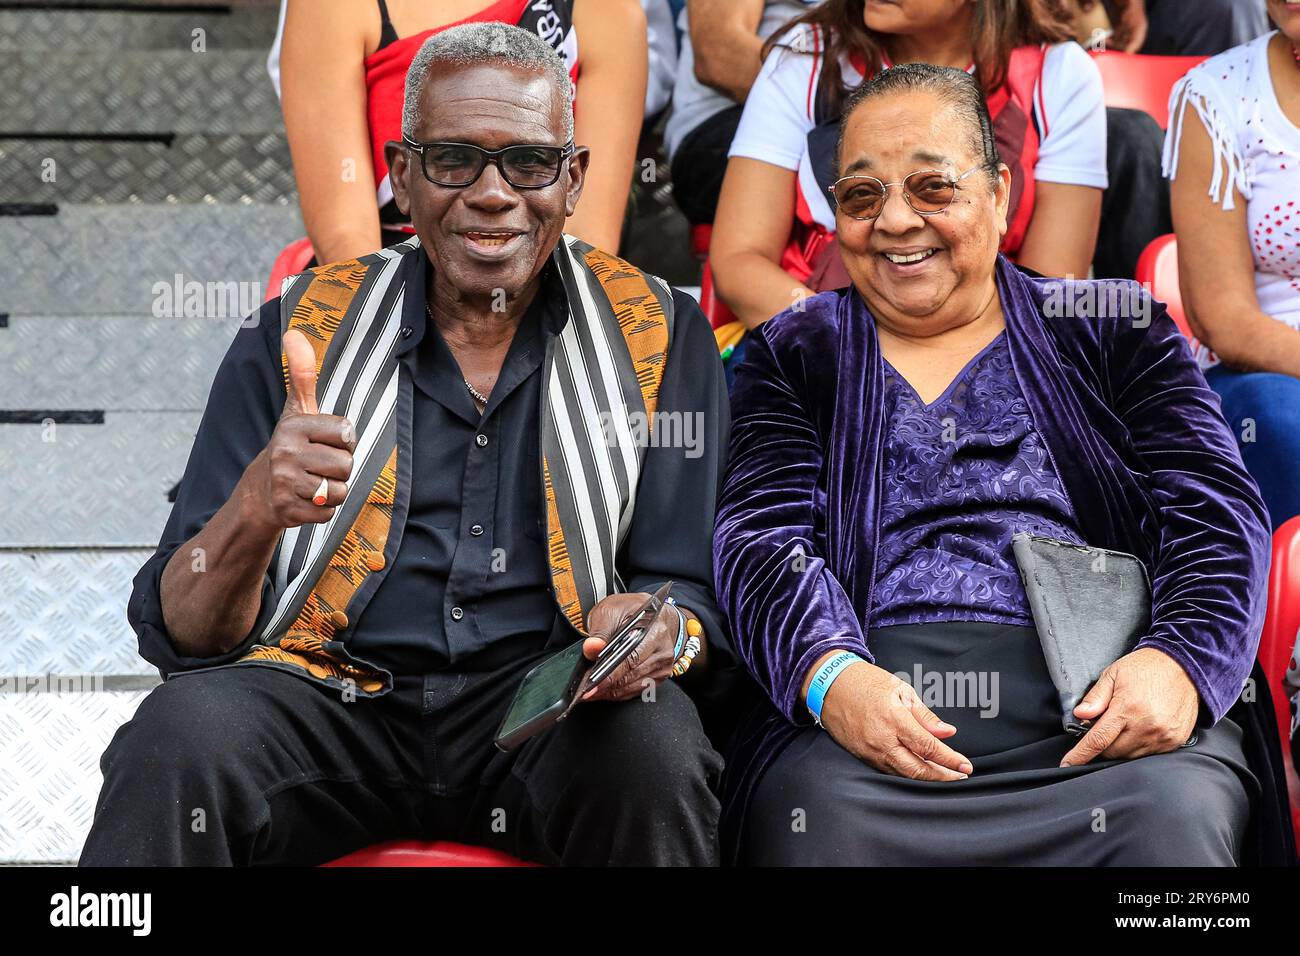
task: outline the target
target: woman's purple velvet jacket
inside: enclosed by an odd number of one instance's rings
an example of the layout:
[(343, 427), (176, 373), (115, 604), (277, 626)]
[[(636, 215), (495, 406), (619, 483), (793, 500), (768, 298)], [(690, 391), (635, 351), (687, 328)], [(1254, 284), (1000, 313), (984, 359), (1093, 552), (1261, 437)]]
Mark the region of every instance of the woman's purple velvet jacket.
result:
[[(1254, 661), (1265, 611), (1270, 542), (1266, 510), (1212, 392), (1167, 312), (1134, 282), (1033, 279), (999, 256), (996, 273), (1014, 373), (1088, 544), (1133, 553), (1147, 565), (1153, 592), (1152, 626), (1139, 645), (1161, 649), (1186, 668), (1211, 719), (1220, 719), (1239, 696)], [(733, 389), (730, 459), (718, 506), (714, 548), (718, 603), (729, 620), (738, 654), (776, 708), (751, 727), (740, 766), (727, 766), (727, 813), (741, 812), (759, 775), (810, 716), (798, 700), (803, 681), (818, 657), (841, 647), (873, 660), (866, 638), (878, 546), (883, 372), (873, 318), (861, 296), (851, 288), (808, 298), (802, 311), (788, 310), (753, 332)]]

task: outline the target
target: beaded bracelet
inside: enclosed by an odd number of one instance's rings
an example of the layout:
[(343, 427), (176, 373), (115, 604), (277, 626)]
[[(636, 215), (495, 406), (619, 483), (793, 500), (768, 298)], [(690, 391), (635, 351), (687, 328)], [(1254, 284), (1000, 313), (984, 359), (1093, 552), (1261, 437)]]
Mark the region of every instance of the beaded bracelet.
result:
[(688, 671), (695, 658), (699, 653), (702, 647), (703, 628), (699, 621), (689, 617), (686, 621), (686, 626), (688, 637), (682, 653), (674, 663), (672, 671), (672, 677), (681, 677)]

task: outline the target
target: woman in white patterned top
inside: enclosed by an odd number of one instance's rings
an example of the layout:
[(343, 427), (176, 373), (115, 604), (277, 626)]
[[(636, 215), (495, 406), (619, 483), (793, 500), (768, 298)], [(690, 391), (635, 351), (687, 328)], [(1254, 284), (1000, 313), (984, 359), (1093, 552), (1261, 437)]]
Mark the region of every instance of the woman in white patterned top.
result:
[(1193, 348), (1211, 386), (1222, 396), (1224, 416), (1238, 436), (1246, 465), (1259, 484), (1275, 528), (1300, 512), (1300, 320), (1300, 2), (1267, 0), (1268, 10), (1279, 30), (1207, 60), (1176, 86), (1171, 97), (1171, 122), (1164, 161), (1171, 188), (1183, 300), (1194, 335)]

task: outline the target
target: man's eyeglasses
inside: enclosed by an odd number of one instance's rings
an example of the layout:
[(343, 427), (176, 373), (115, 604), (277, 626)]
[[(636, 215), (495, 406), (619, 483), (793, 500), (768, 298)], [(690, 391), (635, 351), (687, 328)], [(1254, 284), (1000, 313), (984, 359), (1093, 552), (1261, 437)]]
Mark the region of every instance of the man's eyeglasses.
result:
[(890, 186), (901, 186), (905, 200), (914, 211), (923, 216), (931, 216), (943, 211), (953, 202), (958, 185), (969, 176), (986, 167), (982, 164), (954, 177), (945, 171), (929, 169), (914, 172), (900, 182), (885, 183), (871, 176), (847, 176), (836, 181), (829, 189), (839, 210), (849, 217), (860, 220), (875, 220), (883, 210)]
[(404, 146), (420, 155), (421, 169), (426, 179), (437, 185), (456, 188), (468, 187), (478, 180), (488, 163), (495, 164), (506, 182), (518, 189), (534, 189), (547, 187), (558, 181), (565, 161), (576, 150), (572, 140), (562, 147), (547, 145), (515, 145), (491, 152), (471, 144), (453, 143), (417, 143), (403, 136)]

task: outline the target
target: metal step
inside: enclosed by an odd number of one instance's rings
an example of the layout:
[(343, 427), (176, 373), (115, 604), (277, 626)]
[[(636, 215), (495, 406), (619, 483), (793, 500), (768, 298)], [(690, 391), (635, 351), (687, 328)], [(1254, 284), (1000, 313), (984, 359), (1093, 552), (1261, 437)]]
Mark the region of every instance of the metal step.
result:
[(0, 424), (0, 474), (5, 475), (5, 507), (0, 510), (0, 548), (17, 549), (55, 548), (155, 548), (171, 507), (165, 494), (181, 478), (201, 416), (195, 412), (111, 412), (104, 415), (103, 424)]
[(298, 201), (290, 154), (283, 133), (215, 134), (181, 134), (164, 141), (111, 141), (26, 138), (0, 140), (0, 203), (120, 204), (163, 203), (250, 203), (296, 205)]
[(120, 692), (66, 693), (0, 693), (0, 806), (0, 860), (10, 863), (67, 864), (77, 861), (90, 827), (102, 779), (98, 762), (116, 730), (132, 716), (148, 691), (137, 690)]
[[(165, 307), (168, 286), (174, 291), (177, 281), (200, 283), (215, 305), (253, 298), (260, 304), (262, 290), (274, 260), (286, 244), (305, 234), (296, 206), (155, 205), (101, 207), (80, 205), (60, 207), (54, 216), (0, 216), (0, 312), (48, 315), (88, 315), (155, 314), (155, 303)], [(254, 284), (239, 287), (240, 296), (225, 296), (230, 282)]]
[(0, 625), (6, 638), (0, 642), (0, 682), (0, 694), (22, 692), (24, 687), (13, 685), (12, 678), (57, 675), (75, 682), (83, 678), (113, 678), (128, 675), (156, 678), (158, 671), (138, 656), (137, 638), (128, 625), (126, 611), (133, 577), (153, 553), (153, 547), (142, 549), (103, 551), (0, 551), (0, 581), (4, 582), (5, 600), (0, 603)]
[(0, 404), (0, 411), (12, 409), (136, 411), (200, 411), (204, 408), (213, 376), (240, 325), (240, 320), (162, 319), (140, 316), (90, 317), (10, 316), (8, 327), (0, 330)]
[(4, 90), (4, 111), (0, 122), (4, 132), (85, 133), (248, 133), (279, 132), (282, 128), (280, 107), (266, 69), (266, 51), (218, 50), (201, 53), (168, 51), (121, 51), (106, 47), (89, 51), (17, 51), (0, 56), (0, 90)]
[(201, 39), (207, 50), (240, 49), (269, 50), (276, 32), (278, 9), (274, 2), (262, 5), (228, 8), (218, 4), (173, 12), (81, 9), (0, 9), (0, 51), (97, 49), (132, 50), (191, 50), (196, 39), (195, 30), (202, 30)]

